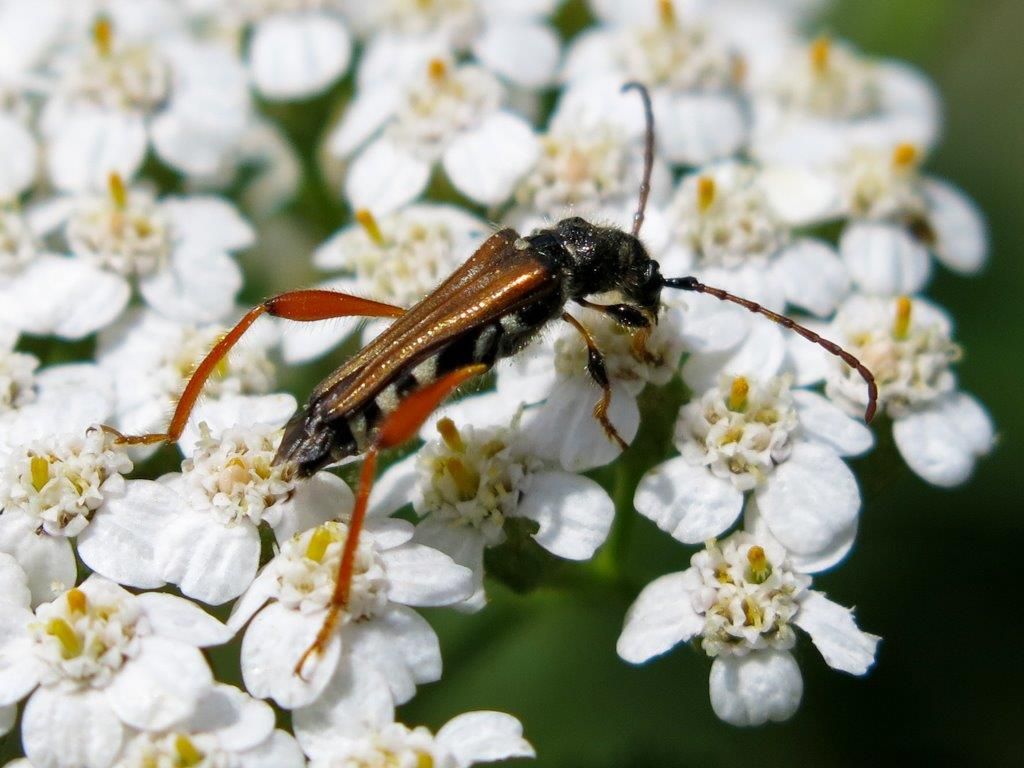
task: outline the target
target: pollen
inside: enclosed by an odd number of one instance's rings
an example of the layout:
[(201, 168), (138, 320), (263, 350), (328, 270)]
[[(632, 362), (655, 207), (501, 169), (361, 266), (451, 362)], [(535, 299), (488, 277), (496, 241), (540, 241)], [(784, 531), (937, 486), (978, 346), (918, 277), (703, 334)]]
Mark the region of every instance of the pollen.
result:
[(111, 172), (108, 177), (108, 191), (112, 202), (118, 210), (123, 210), (127, 207), (128, 201), (128, 191), (123, 179), (120, 174), (116, 172)]
[(37, 492), (41, 492), (50, 480), (50, 463), (46, 458), (37, 455), (30, 458), (30, 471), (32, 486)]
[(82, 641), (68, 622), (60, 618), (51, 618), (46, 625), (46, 633), (56, 638), (60, 642), (62, 658), (66, 660), (80, 656), (83, 649)]
[(763, 548), (755, 545), (749, 548), (747, 555), (749, 565), (748, 580), (756, 584), (762, 584), (769, 578), (772, 572), (772, 567), (766, 556)]
[(822, 75), (828, 72), (830, 64), (831, 54), (831, 41), (829, 37), (825, 36), (820, 36), (811, 45), (809, 52), (810, 63), (815, 73)]
[(451, 450), (455, 452), (461, 453), (465, 451), (465, 444), (454, 422), (449, 418), (445, 417), (438, 421), (436, 427), (446, 446)]
[(322, 562), (323, 558), (326, 553), (328, 547), (335, 539), (326, 527), (321, 526), (314, 531), (308, 542), (305, 554), (306, 558), (315, 562)]
[(440, 58), (434, 58), (429, 61), (427, 69), (428, 77), (435, 82), (439, 82), (445, 79), (448, 74), (448, 67), (445, 61)]
[(71, 588), (66, 594), (67, 605), (69, 610), (74, 613), (85, 613), (87, 606), (87, 597), (85, 593), (76, 588)]
[(369, 237), (375, 244), (380, 245), (384, 244), (384, 239), (378, 223), (376, 219), (368, 209), (362, 208), (355, 211), (355, 218)]
[(894, 168), (902, 170), (910, 169), (916, 166), (920, 157), (920, 153), (917, 147), (910, 143), (901, 143), (893, 149), (892, 162)]
[(732, 382), (728, 399), (728, 405), (729, 409), (735, 412), (743, 411), (746, 407), (748, 402), (748, 395), (750, 388), (748, 380), (744, 377), (740, 376), (734, 378)]
[(113, 48), (113, 25), (111, 19), (105, 15), (100, 15), (94, 21), (91, 32), (94, 45), (99, 55), (105, 58), (111, 55)]
[(174, 745), (177, 756), (177, 765), (183, 768), (191, 768), (200, 764), (205, 759), (205, 754), (199, 750), (189, 738), (185, 734), (180, 734), (175, 737)]
[(910, 298), (906, 296), (901, 296), (897, 299), (896, 306), (896, 315), (893, 326), (893, 337), (898, 340), (906, 339), (909, 332), (912, 316), (912, 303)]
[(697, 190), (698, 210), (702, 213), (706, 213), (715, 202), (717, 191), (714, 178), (703, 176), (698, 179)]
[(658, 13), (659, 19), (664, 26), (675, 26), (677, 18), (673, 0), (658, 0)]

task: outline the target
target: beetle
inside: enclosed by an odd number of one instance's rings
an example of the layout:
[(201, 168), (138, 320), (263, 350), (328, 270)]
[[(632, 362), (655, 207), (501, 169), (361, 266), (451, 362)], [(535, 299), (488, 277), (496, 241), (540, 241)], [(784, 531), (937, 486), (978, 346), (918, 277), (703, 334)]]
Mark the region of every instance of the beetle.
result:
[[(704, 284), (692, 276), (665, 278), (639, 238), (649, 194), (654, 151), (654, 123), (650, 96), (645, 86), (632, 81), (623, 87), (641, 94), (646, 120), (644, 171), (631, 232), (596, 225), (576, 216), (524, 236), (507, 227), (491, 235), (467, 261), (421, 301), (408, 309), (328, 290), (298, 290), (277, 295), (250, 310), (206, 355), (187, 382), (166, 433), (131, 436), (108, 429), (124, 444), (146, 444), (178, 440), (208, 376), (257, 318), (265, 314), (295, 321), (313, 321), (346, 316), (395, 318), (388, 328), (315, 387), (305, 407), (287, 423), (274, 463), (291, 463), (299, 477), (309, 477), (321, 469), (350, 456), (365, 455), (330, 609), (321, 630), (294, 669), (299, 675), (309, 656), (322, 652), (348, 601), (356, 550), (380, 451), (408, 441), (432, 412), (460, 384), (489, 370), (499, 360), (516, 354), (554, 320), (562, 318), (580, 333), (588, 349), (588, 372), (602, 392), (593, 412), (609, 438), (625, 449), (627, 445), (606, 416), (612, 394), (601, 351), (585, 326), (564, 310), (569, 301), (603, 313), (643, 337), (657, 321), (662, 290), (669, 288), (708, 294), (761, 314), (827, 349), (861, 374), (868, 386), (869, 396), (865, 419), (870, 422), (877, 404), (877, 387), (870, 371), (849, 352), (790, 319), (751, 301)], [(615, 291), (623, 297), (622, 303), (596, 304), (586, 297)]]

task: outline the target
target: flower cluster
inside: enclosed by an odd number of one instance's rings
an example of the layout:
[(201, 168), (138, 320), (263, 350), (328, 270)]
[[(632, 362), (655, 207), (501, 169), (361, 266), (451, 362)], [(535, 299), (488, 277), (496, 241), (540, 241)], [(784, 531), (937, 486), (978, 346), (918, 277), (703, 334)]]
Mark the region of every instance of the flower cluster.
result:
[[(856, 541), (862, 497), (849, 460), (875, 448), (874, 430), (861, 421), (870, 391), (847, 360), (734, 305), (665, 287), (654, 324), (638, 330), (615, 291), (580, 301), (496, 365), (485, 390), (445, 405), (423, 425), (413, 450), (384, 468), (369, 497), (365, 525), (345, 466), (306, 476), (278, 450), (300, 416), (294, 394), (278, 390), (277, 358), (293, 364), (372, 342), (389, 321), (343, 318), (294, 328), (262, 318), (215, 368), (175, 447), (127, 446), (118, 434), (160, 433), (189, 378), (242, 314), (239, 295), (307, 265), (292, 200), (299, 191), (339, 197), (354, 215), (312, 253), (310, 266), (327, 273), (319, 287), (408, 308), (430, 293), (491, 235), (491, 221), (526, 234), (570, 215), (628, 230), (645, 164), (645, 115), (629, 80), (650, 90), (657, 137), (642, 243), (665, 276), (691, 276), (800, 321), (860, 359), (877, 381), (879, 422), (912, 472), (935, 487), (962, 485), (996, 440), (986, 408), (957, 387), (958, 346), (949, 314), (923, 296), (935, 262), (964, 276), (983, 268), (988, 248), (982, 216), (961, 190), (923, 170), (939, 132), (938, 97), (923, 74), (828, 37), (806, 38), (807, 3), (590, 0), (593, 24), (566, 43), (553, 23), (557, 0), (186, 0), (0, 1), (0, 560), (0, 734), (18, 725), (30, 766), (387, 766), (452, 768), (534, 754), (515, 716), (486, 710), (457, 715), (435, 733), (395, 721), (395, 709), (442, 676), (441, 641), (418, 607), (484, 611), (490, 578), (524, 589), (541, 579), (522, 564), (590, 561), (615, 529), (641, 514), (689, 549), (690, 567), (647, 584), (627, 614), (617, 651), (626, 662), (643, 663), (687, 639), (711, 659), (710, 704), (723, 721), (746, 726), (792, 717), (803, 692), (794, 650), (806, 633), (830, 667), (859, 676), (873, 664), (878, 638), (858, 629), (850, 612), (812, 588), (812, 575), (840, 564)], [(611, 470), (647, 421), (671, 423), (671, 446), (635, 476)], [(235, 677), (217, 681), (201, 649), (233, 642), (240, 651)], [(306, 115), (331, 116), (316, 147), (295, 140), (290, 126)], [(443, 374), (436, 358), (407, 361), (412, 382)], [(381, 412), (400, 407), (398, 388), (377, 393)], [(686, 391), (679, 408), (644, 392)], [(529, 331), (512, 315), (500, 318), (504, 331)], [(337, 599), (339, 573), (349, 570), (343, 602)]]

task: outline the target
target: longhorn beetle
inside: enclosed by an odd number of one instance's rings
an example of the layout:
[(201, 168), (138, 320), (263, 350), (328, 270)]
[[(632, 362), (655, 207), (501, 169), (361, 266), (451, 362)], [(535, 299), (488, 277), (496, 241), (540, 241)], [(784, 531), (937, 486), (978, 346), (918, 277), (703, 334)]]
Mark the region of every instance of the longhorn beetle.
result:
[[(643, 337), (657, 320), (662, 289), (671, 288), (708, 294), (767, 317), (819, 345), (858, 371), (867, 383), (869, 396), (865, 419), (870, 422), (877, 404), (877, 388), (871, 372), (849, 352), (784, 316), (748, 300), (703, 284), (693, 276), (665, 278), (638, 238), (649, 194), (654, 150), (653, 110), (646, 86), (632, 81), (623, 90), (636, 89), (642, 98), (646, 118), (645, 161), (637, 208), (630, 233), (571, 217), (524, 237), (507, 228), (492, 234), (469, 259), (431, 293), (408, 309), (327, 290), (299, 290), (276, 295), (250, 310), (203, 358), (184, 388), (166, 433), (126, 436), (108, 428), (124, 444), (148, 444), (179, 439), (204, 384), (219, 362), (259, 316), (265, 314), (301, 322), (348, 316), (396, 318), (388, 328), (316, 387), (305, 408), (289, 420), (274, 461), (292, 463), (298, 476), (307, 477), (342, 458), (365, 454), (330, 610), (316, 638), (294, 668), (298, 675), (309, 657), (323, 651), (347, 603), (353, 575), (354, 559), (380, 451), (410, 440), (432, 411), (459, 385), (519, 351), (550, 322), (561, 317), (580, 333), (588, 349), (588, 372), (602, 392), (593, 413), (610, 439), (627, 446), (606, 416), (612, 395), (602, 355), (586, 327), (564, 310), (569, 301), (603, 313)], [(585, 297), (616, 290), (625, 302), (605, 305), (590, 302)]]

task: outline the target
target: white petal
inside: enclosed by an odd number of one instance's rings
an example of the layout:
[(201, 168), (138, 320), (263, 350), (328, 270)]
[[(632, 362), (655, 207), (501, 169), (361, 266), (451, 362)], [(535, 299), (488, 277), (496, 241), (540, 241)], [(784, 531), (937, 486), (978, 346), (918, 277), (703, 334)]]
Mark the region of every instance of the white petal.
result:
[(483, 556), (485, 541), (479, 530), (469, 526), (453, 524), (436, 518), (432, 514), (423, 520), (414, 528), (414, 541), (445, 553), (457, 563), (469, 569), (473, 574), (472, 584), (473, 594), (457, 605), (458, 609), (477, 610), (477, 603), (482, 598), (483, 576)]
[(386, 679), (396, 704), (405, 703), (415, 694), (415, 685), (439, 680), (442, 664), (438, 639), (430, 625), (417, 612), (403, 606), (391, 605), (371, 621), (350, 625), (346, 633), (349, 643), (350, 656), (355, 664), (366, 664), (380, 672)]
[(774, 270), (784, 275), (786, 297), (789, 303), (819, 316), (829, 316), (849, 290), (850, 281), (843, 263), (832, 247), (825, 242), (809, 238), (800, 238), (783, 250), (774, 266)]
[(777, 375), (786, 359), (787, 349), (784, 335), (778, 326), (764, 318), (753, 318), (750, 322), (748, 334), (740, 346), (726, 352), (715, 354), (693, 354), (684, 364), (682, 370), (683, 381), (694, 391), (702, 392), (716, 385), (723, 374), (761, 378)]
[(213, 682), (212, 674), (201, 652), (194, 646), (156, 636), (140, 638), (141, 652), (120, 669), (104, 692), (109, 705), (123, 722), (133, 727), (145, 730), (163, 730), (191, 715), (201, 697)]
[(185, 725), (185, 732), (205, 732), (214, 734), (221, 749), (232, 751), (248, 749), (267, 739), (274, 730), (275, 716), (271, 707), (265, 702), (255, 699), (234, 686), (216, 683), (201, 699), (194, 714)]
[(21, 735), (26, 755), (36, 768), (59, 766), (78, 766), (82, 768), (108, 768), (116, 759), (124, 738), (124, 727), (104, 699), (103, 694), (88, 688), (81, 691), (68, 691), (56, 688), (39, 688), (29, 700), (23, 715)]
[(388, 578), (388, 596), (390, 600), (404, 604), (423, 607), (449, 605), (469, 597), (473, 591), (472, 571), (455, 563), (449, 556), (429, 547), (410, 542), (386, 551), (382, 555)]
[[(11, 731), (15, 723), (17, 715), (17, 706), (12, 705), (0, 706), (0, 737), (5, 736)], [(20, 768), (17, 762), (12, 763), (8, 763), (5, 768)], [(31, 768), (30, 764), (27, 768)]]
[(0, 601), (0, 705), (4, 706), (14, 704), (23, 698), (37, 686), (42, 675), (46, 674), (46, 665), (37, 656), (33, 648), (33, 642), (29, 632), (29, 627), (35, 620), (33, 613), (26, 608), (13, 602)]
[(31, 603), (31, 595), (28, 585), (28, 579), (25, 572), (13, 556), (5, 552), (0, 552), (0, 599), (27, 608)]
[(274, 529), (275, 537), (279, 543), (286, 541), (294, 535), (333, 519), (345, 517), (352, 511), (354, 498), (352, 492), (344, 481), (338, 476), (325, 472), (321, 472), (301, 483), (288, 500), (278, 503), (281, 519)]
[(776, 468), (765, 484), (755, 492), (759, 509), (775, 538), (790, 551), (805, 555), (815, 554), (827, 549), (855, 523), (860, 507), (860, 495), (854, 475), (844, 462), (831, 449), (819, 444), (799, 442), (795, 445), (789, 458)]
[(559, 471), (536, 472), (531, 478), (530, 484), (516, 511), (516, 515), (536, 521), (540, 527), (533, 537), (541, 546), (559, 557), (574, 560), (588, 560), (608, 536), (615, 514), (614, 504), (606, 491), (594, 481), (578, 475)]
[(476, 202), (485, 205), (496, 205), (506, 201), (521, 178), (534, 164), (539, 153), (539, 142), (530, 125), (521, 117), (505, 112), (498, 112), (483, 119), (478, 126), (456, 138), (444, 153), (443, 164), (448, 177), (458, 190)]
[(540, 88), (548, 84), (554, 76), (560, 53), (560, 41), (553, 29), (545, 24), (526, 20), (520, 21), (503, 18), (494, 23), (488, 24), (480, 35), (473, 42), (473, 52), (477, 59), (490, 70), (517, 85), (529, 88)]
[(623, 629), (616, 646), (619, 656), (630, 663), (639, 664), (666, 652), (674, 646), (695, 636), (703, 629), (704, 619), (693, 610), (692, 591), (700, 585), (695, 583), (694, 572), (688, 571), (667, 574), (646, 585), (626, 614)]
[(218, 620), (187, 600), (169, 594), (157, 592), (148, 592), (137, 596), (137, 602), (142, 605), (155, 634), (167, 638), (198, 647), (207, 647), (222, 644), (230, 640), (234, 633)]
[(269, 737), (256, 746), (249, 749), (240, 755), (244, 768), (305, 768), (308, 764), (295, 737), (283, 730), (277, 729), (272, 732)]
[(283, 426), (298, 407), (295, 399), (291, 394), (278, 393), (264, 396), (249, 396), (227, 397), (216, 400), (201, 400), (194, 411), (178, 443), (178, 447), (186, 457), (190, 457), (199, 438), (198, 426), (205, 422), (209, 428), (212, 436), (216, 437), (228, 428), (251, 426), (258, 424), (266, 424), (274, 426)]
[(148, 142), (144, 120), (138, 113), (98, 109), (80, 109), (65, 115), (49, 140), (49, 173), (58, 189), (78, 191), (90, 189), (105, 189), (110, 173), (116, 172), (126, 179), (132, 178), (142, 164)]
[(931, 269), (931, 262), (926, 247), (911, 237), (900, 225), (887, 223), (853, 222), (845, 229), (840, 239), (840, 252), (853, 281), (865, 292), (889, 296), (915, 293), (921, 290), (927, 282)]
[(215, 520), (211, 514), (203, 512), (182, 511), (167, 525), (159, 544), (158, 555), (164, 581), (178, 585), (184, 595), (211, 605), (219, 605), (240, 595), (249, 587), (256, 575), (260, 553), (260, 537), (255, 527), (247, 523), (225, 525)]
[(320, 757), (329, 758), (349, 739), (375, 732), (394, 721), (394, 707), (386, 679), (375, 669), (347, 658), (339, 664), (334, 676), (320, 697), (310, 706), (295, 709), (293, 713), (294, 732), (306, 753), (314, 758)]
[(252, 695), (258, 698), (272, 698), (281, 706), (287, 709), (308, 705), (317, 698), (330, 680), (338, 663), (341, 650), (340, 632), (333, 632), (322, 654), (309, 656), (300, 676), (295, 674), (295, 667), (303, 653), (314, 641), (325, 616), (326, 611), (304, 614), (286, 608), (275, 602), (263, 609), (250, 623), (242, 642), (241, 668), (246, 687)]
[(277, 596), (277, 573), (273, 566), (268, 564), (259, 573), (245, 593), (234, 603), (231, 613), (227, 620), (227, 626), (235, 632), (239, 631), (269, 600)]
[[(813, 574), (830, 569), (845, 559), (855, 543), (859, 520), (855, 519), (847, 529), (836, 534), (829, 546), (819, 551), (803, 554), (788, 551), (788, 558), (794, 569), (801, 573)], [(751, 498), (744, 509), (744, 529), (759, 539), (778, 542), (773, 535), (770, 528), (757, 508), (756, 499)]]
[(700, 165), (729, 155), (736, 151), (746, 140), (748, 128), (743, 106), (737, 96), (718, 93), (682, 93), (671, 98), (664, 103), (660, 123), (663, 127), (659, 136), (659, 145), (668, 158), (677, 164)]
[(750, 324), (745, 312), (741, 308), (725, 304), (710, 296), (690, 294), (681, 300), (684, 304), (684, 320), (681, 336), (688, 351), (698, 353), (716, 353), (737, 347), (747, 334)]
[(460, 768), (480, 762), (491, 762), (516, 757), (535, 757), (535, 751), (522, 735), (523, 727), (518, 719), (506, 713), (489, 711), (473, 711), (457, 716), (444, 725), (436, 734), (436, 740), (451, 752)]
[(184, 241), (176, 246), (167, 268), (140, 280), (140, 291), (148, 304), (165, 315), (185, 322), (189, 321), (203, 323), (222, 320), (236, 309), (235, 299), (242, 284), (241, 269), (232, 257), (223, 251), (209, 247), (203, 243)]
[(880, 637), (863, 632), (857, 627), (851, 610), (837, 604), (815, 590), (809, 590), (800, 602), (800, 607), (794, 622), (808, 633), (830, 667), (856, 675), (864, 675), (873, 663)]
[(935, 253), (944, 265), (962, 274), (974, 274), (980, 270), (988, 257), (988, 237), (984, 220), (981, 213), (973, 201), (951, 183), (932, 178), (925, 181), (924, 190), (929, 204), (928, 221), (936, 235)]
[(794, 390), (792, 394), (799, 418), (801, 429), (813, 439), (829, 446), (840, 456), (848, 457), (861, 455), (871, 449), (874, 443), (873, 433), (861, 419), (852, 418), (824, 397), (816, 393), (803, 390)]
[(176, 236), (215, 250), (235, 251), (250, 247), (255, 241), (255, 233), (251, 225), (243, 218), (235, 207), (225, 199), (212, 196), (171, 197), (160, 202), (160, 208), (174, 223)]
[(511, 424), (522, 402), (531, 402), (527, 399), (519, 400), (524, 394), (523, 388), (508, 387), (508, 391), (503, 391), (500, 386), (498, 390), (469, 396), (443, 404), (425, 421), (419, 432), (420, 438), (426, 442), (438, 438), (437, 423), (441, 418), (451, 418), (457, 426), (471, 425), (476, 429), (492, 427), (506, 427)]
[(417, 454), (414, 453), (389, 467), (375, 482), (370, 497), (369, 514), (376, 516), (388, 516), (401, 509), (411, 502), (418, 483)]
[(37, 521), (28, 515), (9, 511), (0, 516), (0, 550), (14, 557), (25, 572), (32, 597), (32, 606), (52, 600), (56, 594), (75, 585), (77, 577), (77, 569), (70, 541), (63, 537), (35, 534)]
[(272, 99), (300, 99), (318, 94), (344, 73), (348, 66), (351, 54), (351, 44), (347, 30), (341, 19), (322, 13), (293, 13), (281, 12), (273, 15), (256, 25), (250, 45), (250, 63), (255, 84), (265, 97)]
[(774, 210), (784, 221), (795, 226), (812, 224), (838, 215), (841, 206), (840, 189), (833, 179), (823, 173), (807, 168), (788, 166), (775, 166), (764, 169), (758, 177), (759, 186), (765, 191)]
[(12, 199), (17, 197), (31, 185), (36, 175), (38, 156), (38, 150), (31, 133), (16, 120), (7, 115), (0, 114), (0, 145), (5, 149), (0, 155), (0, 199)]
[(7, 285), (6, 300), (0, 303), (0, 321), (34, 334), (46, 335), (52, 334), (69, 339), (82, 338), (109, 324), (123, 311), (130, 297), (130, 287), (123, 278), (78, 259), (47, 256), (41, 256)]
[(330, 150), (335, 156), (346, 157), (352, 153), (378, 131), (393, 114), (397, 108), (402, 92), (398, 85), (386, 80), (359, 92), (347, 107), (341, 121), (331, 133), (328, 140)]
[(732, 525), (738, 517), (742, 508), (743, 496), (729, 481), (716, 477), (705, 467), (692, 465), (680, 456), (656, 466), (645, 474), (638, 485), (634, 501), (637, 510), (679, 541), (692, 544), (699, 543), (722, 533)]
[(432, 164), (417, 157), (387, 138), (381, 138), (372, 143), (352, 161), (345, 183), (345, 194), (353, 209), (365, 208), (371, 210), (378, 216), (386, 214), (416, 199), (427, 186)]
[(282, 336), (282, 356), (287, 364), (298, 364), (308, 362), (324, 356), (353, 334), (363, 321), (360, 317), (343, 317), (298, 324), (289, 324)]
[(894, 421), (893, 434), (898, 449), (910, 468), (927, 482), (942, 487), (953, 487), (964, 483), (971, 476), (976, 459), (990, 451), (994, 443), (994, 428), (989, 416), (977, 400), (968, 395), (957, 393), (942, 400), (929, 408), (911, 413)]
[(753, 652), (743, 657), (728, 656), (715, 658), (710, 675), (710, 691), (712, 707), (719, 718), (732, 725), (743, 726), (761, 725), (769, 721), (779, 722), (789, 719), (798, 709), (802, 695), (803, 683), (799, 668), (789, 652), (765, 650)]

